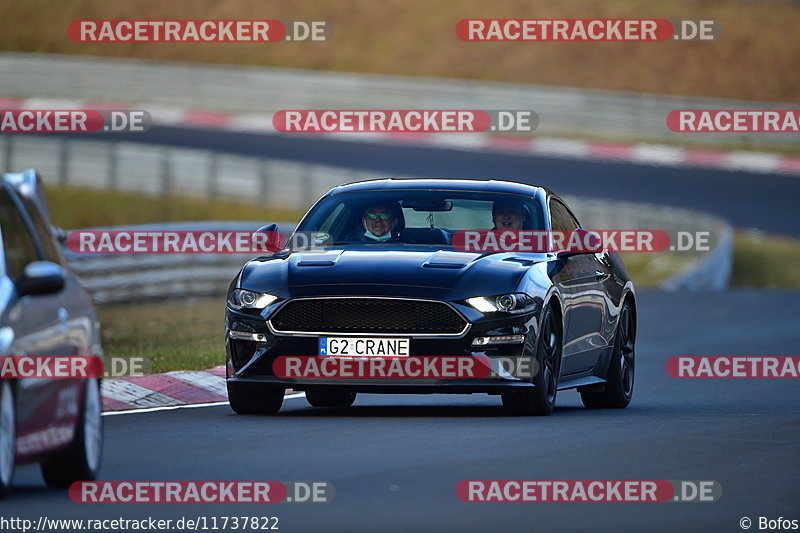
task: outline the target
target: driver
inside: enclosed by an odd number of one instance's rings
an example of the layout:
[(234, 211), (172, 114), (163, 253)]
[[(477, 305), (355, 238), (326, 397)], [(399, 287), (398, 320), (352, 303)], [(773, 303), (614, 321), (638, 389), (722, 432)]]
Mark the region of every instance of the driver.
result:
[(362, 221), (363, 228), (365, 229), (364, 238), (367, 242), (384, 242), (394, 240), (393, 232), (398, 223), (398, 215), (399, 207), (396, 203), (390, 202), (377, 202), (367, 206), (363, 212)]
[(527, 218), (527, 213), (522, 204), (514, 201), (506, 200), (500, 200), (493, 203), (492, 215), (494, 226), (491, 230), (521, 230)]

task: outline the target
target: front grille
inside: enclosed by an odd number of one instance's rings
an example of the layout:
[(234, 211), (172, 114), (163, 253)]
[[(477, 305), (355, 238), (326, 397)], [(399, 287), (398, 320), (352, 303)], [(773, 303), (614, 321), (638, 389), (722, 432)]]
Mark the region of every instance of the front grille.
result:
[(321, 298), (290, 301), (278, 310), (275, 316), (271, 320), (273, 328), (278, 331), (337, 333), (425, 334), (459, 334), (466, 326), (465, 320), (450, 306), (441, 302), (394, 299), (366, 298)]

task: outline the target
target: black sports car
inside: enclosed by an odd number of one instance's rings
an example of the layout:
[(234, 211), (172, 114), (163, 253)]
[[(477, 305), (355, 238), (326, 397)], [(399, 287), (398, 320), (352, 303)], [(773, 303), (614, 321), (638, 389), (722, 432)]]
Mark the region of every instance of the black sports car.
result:
[[(304, 217), (293, 235), (306, 235), (323, 250), (284, 250), (248, 261), (229, 287), (226, 318), (227, 384), (231, 407), (238, 413), (277, 413), (287, 388), (304, 392), (311, 406), (351, 406), (357, 393), (484, 393), (501, 395), (504, 406), (514, 414), (551, 414), (558, 390), (577, 388), (586, 407), (627, 407), (633, 394), (636, 309), (634, 287), (620, 258), (614, 253), (546, 250), (531, 252), (467, 251), (454, 244), (463, 230), (505, 231), (530, 230), (585, 232), (566, 204), (552, 190), (512, 182), (440, 179), (384, 179), (341, 185), (327, 192)], [(370, 364), (377, 359), (427, 360), (452, 356), (486, 372), (385, 374), (351, 373), (305, 374), (286, 373), (288, 357), (297, 368), (318, 371), (323, 362)]]

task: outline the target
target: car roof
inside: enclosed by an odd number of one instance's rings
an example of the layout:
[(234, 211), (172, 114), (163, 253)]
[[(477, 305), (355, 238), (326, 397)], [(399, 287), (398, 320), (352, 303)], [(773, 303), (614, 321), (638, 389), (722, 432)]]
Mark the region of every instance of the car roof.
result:
[(553, 194), (546, 188), (511, 181), (467, 179), (435, 178), (384, 178), (361, 181), (339, 185), (330, 190), (328, 194), (334, 195), (344, 193), (367, 191), (394, 190), (411, 190), (415, 189), (465, 191), (516, 194), (541, 198), (546, 194)]

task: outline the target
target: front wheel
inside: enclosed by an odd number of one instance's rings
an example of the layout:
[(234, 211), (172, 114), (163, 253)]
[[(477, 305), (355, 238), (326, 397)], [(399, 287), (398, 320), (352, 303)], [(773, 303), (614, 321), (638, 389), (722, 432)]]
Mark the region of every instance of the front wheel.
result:
[(552, 308), (548, 306), (543, 312), (540, 330), (535, 349), (536, 365), (536, 372), (532, 379), (534, 387), (511, 391), (502, 395), (503, 405), (511, 414), (546, 416), (552, 413), (555, 405), (561, 360), (561, 327)]
[(95, 479), (100, 467), (103, 443), (101, 394), (99, 380), (92, 378), (86, 381), (74, 442), (67, 452), (47, 458), (41, 465), (41, 471), (46, 484), (50, 487), (57, 488), (65, 488), (76, 481), (91, 481)]
[(285, 393), (285, 388), (283, 388), (255, 383), (237, 383), (228, 381), (227, 387), (229, 402), (232, 410), (238, 414), (257, 414), (268, 415), (278, 413), (282, 405)]
[(583, 404), (588, 408), (626, 408), (632, 399), (634, 382), (636, 325), (632, 310), (626, 301), (621, 311), (615, 337), (615, 341), (610, 362), (604, 390), (600, 392), (586, 391), (580, 393)]
[(356, 399), (357, 393), (345, 391), (312, 391), (305, 392), (307, 401), (311, 406), (318, 407), (348, 407), (352, 405)]

